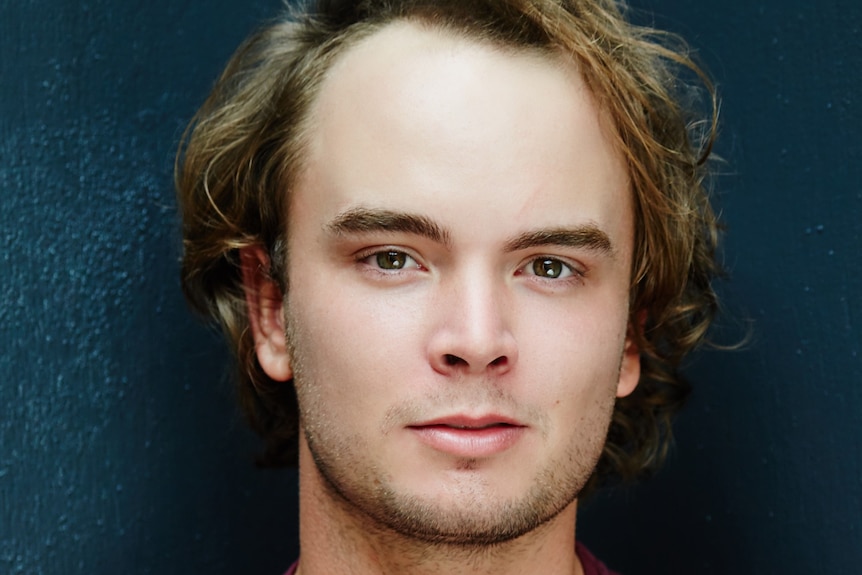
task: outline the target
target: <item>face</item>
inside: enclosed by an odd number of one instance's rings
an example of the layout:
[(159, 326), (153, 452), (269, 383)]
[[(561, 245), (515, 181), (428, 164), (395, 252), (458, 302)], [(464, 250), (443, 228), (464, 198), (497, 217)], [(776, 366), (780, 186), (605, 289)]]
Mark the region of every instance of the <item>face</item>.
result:
[(258, 355), (264, 368), (276, 379), (294, 376), (301, 413), (301, 463), (307, 476), (362, 520), (427, 542), (489, 543), (518, 537), (573, 507), (601, 452), (616, 397), (631, 392), (639, 376), (638, 353), (626, 338), (633, 229), (633, 217), (625, 165), (609, 140), (610, 128), (573, 66), (543, 56), (509, 52), (407, 24), (387, 27), (346, 52), (332, 68), (315, 105), (305, 173), (291, 196), (289, 220), (289, 290), (284, 316), (290, 353)]

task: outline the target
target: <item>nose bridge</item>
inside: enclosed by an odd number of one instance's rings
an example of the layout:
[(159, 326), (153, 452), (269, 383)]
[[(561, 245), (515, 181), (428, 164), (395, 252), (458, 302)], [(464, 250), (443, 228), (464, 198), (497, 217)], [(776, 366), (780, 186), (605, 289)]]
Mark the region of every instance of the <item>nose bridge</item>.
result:
[(454, 274), (442, 287), (442, 299), (440, 307), (440, 321), (433, 337), (434, 343), (432, 350), (433, 360), (448, 370), (457, 369), (478, 373), (489, 369), (500, 370), (510, 368), (516, 358), (517, 350), (512, 329), (512, 307), (509, 302), (508, 291), (504, 279), (486, 265), (466, 266), (460, 273)]

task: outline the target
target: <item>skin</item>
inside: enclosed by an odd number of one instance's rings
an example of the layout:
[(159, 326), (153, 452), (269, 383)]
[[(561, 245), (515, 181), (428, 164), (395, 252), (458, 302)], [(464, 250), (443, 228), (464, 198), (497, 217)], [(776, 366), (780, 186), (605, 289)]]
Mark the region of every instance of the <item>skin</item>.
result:
[(612, 143), (609, 124), (571, 63), (533, 54), (512, 52), (407, 23), (392, 24), (346, 51), (332, 67), (314, 107), (305, 170), (290, 199), (288, 230), (290, 294), (286, 299), (260, 270), (269, 268), (263, 249), (247, 248), (242, 255), (251, 323), (260, 364), (273, 380), (295, 380), (301, 415), (300, 466), (300, 522), (303, 575), (331, 573), (580, 573), (574, 547), (577, 497), (601, 453), (615, 399), (632, 392), (640, 375), (639, 352), (626, 336), (634, 217), (625, 165)]

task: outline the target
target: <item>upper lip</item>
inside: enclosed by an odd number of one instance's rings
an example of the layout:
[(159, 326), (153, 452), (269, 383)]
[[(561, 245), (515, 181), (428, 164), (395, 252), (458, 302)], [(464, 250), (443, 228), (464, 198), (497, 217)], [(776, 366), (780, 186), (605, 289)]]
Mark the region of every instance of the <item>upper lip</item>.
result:
[(524, 424), (512, 418), (503, 415), (493, 414), (474, 416), (463, 414), (452, 415), (436, 418), (409, 425), (409, 427), (415, 427), (444, 426), (456, 428), (471, 429), (479, 429), (497, 425), (502, 425), (523, 427)]

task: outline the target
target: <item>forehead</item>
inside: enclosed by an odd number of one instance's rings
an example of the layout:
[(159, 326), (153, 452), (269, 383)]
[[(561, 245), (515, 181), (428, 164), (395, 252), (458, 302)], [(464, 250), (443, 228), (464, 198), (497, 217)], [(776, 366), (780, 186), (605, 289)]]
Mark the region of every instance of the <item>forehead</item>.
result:
[[(305, 184), (297, 187), (315, 189), (315, 201), (328, 203), (332, 210), (342, 210), (356, 203), (384, 201), (387, 208), (414, 210), (418, 206), (446, 200), (453, 212), (476, 209), (475, 200), (498, 199), (487, 210), (526, 215), (534, 208), (544, 208), (546, 218), (552, 218), (557, 205), (576, 195), (578, 205), (592, 215), (609, 217), (608, 194), (617, 203), (628, 204), (628, 180), (625, 165), (613, 144), (611, 123), (595, 102), (574, 64), (561, 57), (532, 50), (515, 50), (455, 35), (451, 32), (407, 22), (395, 22), (359, 41), (339, 56), (326, 76), (310, 115)], [(569, 224), (549, 221), (541, 225)], [(556, 211), (561, 219), (571, 216)]]
[[(525, 47), (504, 46), (429, 24), (406, 21), (395, 21), (349, 45), (329, 69), (312, 110), (312, 126), (325, 129), (345, 123), (393, 120), (396, 115), (411, 130), (419, 129), (423, 118), (435, 122), (454, 118), (457, 112), (471, 105), (474, 121), (462, 127), (465, 135), (474, 127), (486, 131), (495, 124), (502, 130), (520, 121), (524, 131), (530, 123), (533, 131), (545, 130), (551, 138), (563, 116), (584, 112), (594, 115), (592, 97), (572, 61), (563, 59), (562, 54)], [(500, 115), (508, 115), (508, 121), (501, 121)]]

